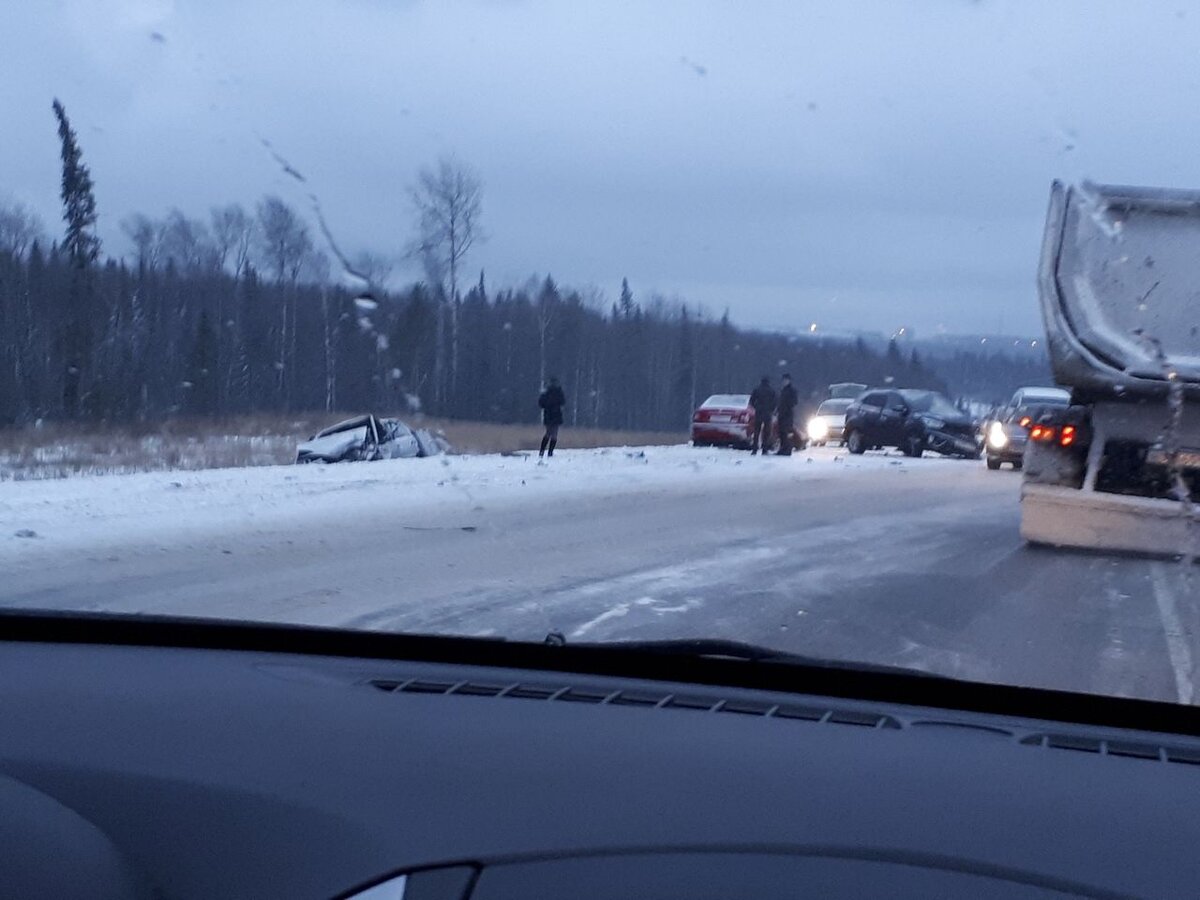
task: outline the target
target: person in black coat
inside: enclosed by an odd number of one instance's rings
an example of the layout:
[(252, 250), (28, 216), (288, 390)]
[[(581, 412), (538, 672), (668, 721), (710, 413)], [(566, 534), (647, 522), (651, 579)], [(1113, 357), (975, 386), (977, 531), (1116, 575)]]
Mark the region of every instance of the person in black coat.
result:
[(566, 398), (557, 378), (551, 376), (546, 387), (539, 396), (538, 404), (543, 412), (543, 423), (545, 427), (545, 433), (540, 445), (539, 458), (545, 455), (552, 457), (557, 443), (559, 429), (563, 422), (563, 408), (566, 402)]
[(754, 424), (751, 439), (751, 455), (758, 454), (760, 447), (765, 455), (770, 445), (771, 424), (776, 404), (776, 395), (767, 376), (763, 376), (760, 383), (752, 392), (750, 396), (750, 404), (754, 412)]
[(778, 400), (778, 427), (780, 443), (778, 455), (791, 456), (795, 425), (795, 409), (798, 403), (798, 395), (791, 382), (790, 374), (784, 374)]

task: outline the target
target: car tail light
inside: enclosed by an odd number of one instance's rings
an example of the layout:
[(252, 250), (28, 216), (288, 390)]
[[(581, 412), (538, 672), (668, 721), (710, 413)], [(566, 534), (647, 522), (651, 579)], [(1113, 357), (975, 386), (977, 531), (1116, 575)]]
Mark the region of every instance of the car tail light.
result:
[(743, 410), (738, 414), (737, 418), (737, 422), (744, 424), (749, 423), (751, 419), (751, 410)]
[(1076, 427), (1073, 425), (1063, 425), (1059, 439), (1060, 445), (1064, 447), (1072, 446), (1076, 439)]
[(1053, 441), (1056, 436), (1056, 430), (1053, 426), (1037, 424), (1031, 428), (1029, 436), (1031, 440), (1038, 441)]
[(1031, 424), (1032, 420), (1030, 416), (1024, 416), (1020, 418), (1019, 423), (1020, 427), (1024, 428), (1028, 428)]
[(693, 421), (696, 422), (708, 422), (710, 414), (707, 410), (699, 410), (694, 414)]

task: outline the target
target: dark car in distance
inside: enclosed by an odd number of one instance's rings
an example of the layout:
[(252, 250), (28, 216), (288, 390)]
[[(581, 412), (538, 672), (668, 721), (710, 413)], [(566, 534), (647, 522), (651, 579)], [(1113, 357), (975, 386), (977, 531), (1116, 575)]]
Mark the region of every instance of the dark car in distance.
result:
[(919, 457), (927, 450), (945, 455), (978, 459), (983, 452), (983, 443), (975, 420), (955, 407), (946, 397), (934, 391), (909, 389), (876, 389), (865, 392), (846, 409), (845, 443), (850, 453), (861, 454), (867, 450), (894, 447), (913, 457)]
[(1018, 390), (1007, 406), (1002, 409), (988, 425), (986, 462), (989, 470), (998, 470), (1004, 462), (1010, 463), (1015, 470), (1023, 468), (1023, 456), (1028, 440), (1029, 427), (1048, 409), (1063, 409), (1070, 404), (1071, 392), (1058, 388), (1026, 387)]

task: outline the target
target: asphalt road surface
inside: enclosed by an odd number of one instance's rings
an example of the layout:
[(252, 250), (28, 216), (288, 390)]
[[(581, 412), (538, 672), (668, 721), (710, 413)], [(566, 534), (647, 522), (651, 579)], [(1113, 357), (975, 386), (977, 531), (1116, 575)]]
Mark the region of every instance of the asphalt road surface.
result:
[(1179, 701), (1194, 701), (1200, 576), (1177, 563), (1025, 547), (1018, 536), (1019, 476), (968, 462), (916, 463), (862, 470), (844, 478), (714, 485), (701, 478), (686, 483), (487, 504), (449, 503), (411, 524), (386, 503), (363, 503), (339, 520), (306, 521), (303, 516), (255, 531), (251, 540), (188, 541), (64, 556), (51, 565), (15, 567), (0, 585), (4, 605), (223, 616), (380, 629), (446, 632), (540, 640), (552, 629), (575, 641), (700, 637), (738, 638), (804, 654), (915, 667), (958, 677)]

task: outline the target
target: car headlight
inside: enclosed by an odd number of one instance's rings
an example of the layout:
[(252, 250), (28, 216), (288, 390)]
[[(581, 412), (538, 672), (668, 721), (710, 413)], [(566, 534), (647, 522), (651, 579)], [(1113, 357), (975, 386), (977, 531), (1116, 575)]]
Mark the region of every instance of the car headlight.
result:
[(991, 422), (988, 432), (988, 441), (989, 445), (996, 449), (1002, 449), (1009, 443), (1009, 439), (1002, 423), (998, 421)]
[(828, 423), (823, 418), (815, 417), (809, 421), (807, 428), (808, 435), (811, 440), (818, 441), (825, 439), (828, 435), (829, 429)]

